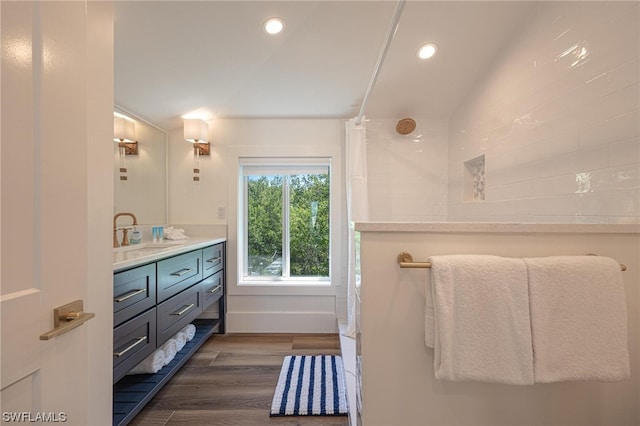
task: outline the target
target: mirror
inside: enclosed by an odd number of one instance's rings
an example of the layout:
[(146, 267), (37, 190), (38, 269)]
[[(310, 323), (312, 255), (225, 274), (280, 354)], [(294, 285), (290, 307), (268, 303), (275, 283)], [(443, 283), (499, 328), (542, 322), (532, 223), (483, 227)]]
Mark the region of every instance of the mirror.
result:
[(114, 148), (114, 215), (119, 212), (130, 212), (135, 214), (140, 225), (167, 224), (167, 132), (131, 114), (117, 108), (114, 111), (133, 120), (135, 127), (135, 138), (138, 142), (138, 155), (122, 155), (117, 143), (113, 142)]

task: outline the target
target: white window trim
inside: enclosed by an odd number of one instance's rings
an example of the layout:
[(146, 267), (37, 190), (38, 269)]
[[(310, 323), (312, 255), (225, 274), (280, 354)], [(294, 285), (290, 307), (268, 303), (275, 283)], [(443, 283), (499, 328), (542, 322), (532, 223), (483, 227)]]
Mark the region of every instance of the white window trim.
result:
[[(247, 277), (246, 272), (248, 261), (248, 252), (245, 245), (248, 240), (248, 230), (246, 226), (248, 222), (248, 210), (246, 206), (246, 201), (248, 197), (248, 189), (246, 183), (246, 176), (258, 174), (271, 174), (276, 167), (285, 170), (290, 167), (296, 173), (315, 173), (327, 170), (330, 177), (330, 206), (335, 202), (332, 179), (332, 157), (322, 156), (318, 157), (238, 157), (238, 201), (237, 208), (239, 220), (238, 227), (238, 277), (237, 286), (242, 287), (281, 287), (292, 288), (325, 289), (332, 286), (332, 276), (333, 269), (332, 252), (334, 233), (332, 229), (334, 225), (334, 210), (332, 206), (329, 212), (329, 233), (330, 237), (329, 252), (329, 277), (270, 277), (266, 276), (254, 277)], [(288, 225), (283, 227), (283, 263), (288, 265), (290, 261), (289, 247), (286, 243), (289, 239), (289, 220), (287, 212), (288, 198), (288, 188), (284, 191), (283, 208), (283, 221)]]

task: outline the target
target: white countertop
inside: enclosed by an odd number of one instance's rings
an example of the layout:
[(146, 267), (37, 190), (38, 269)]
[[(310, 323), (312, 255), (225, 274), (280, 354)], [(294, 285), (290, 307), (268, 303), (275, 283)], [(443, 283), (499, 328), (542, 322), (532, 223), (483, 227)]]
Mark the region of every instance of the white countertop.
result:
[(602, 234), (640, 234), (640, 224), (565, 224), (543, 223), (507, 223), (467, 222), (355, 222), (355, 230), (362, 232), (407, 232), (430, 233), (549, 233)]
[(155, 243), (147, 242), (113, 249), (113, 271), (115, 272), (158, 260), (167, 257), (172, 256), (226, 241), (226, 238), (203, 238), (190, 238), (183, 240), (165, 240), (161, 243)]

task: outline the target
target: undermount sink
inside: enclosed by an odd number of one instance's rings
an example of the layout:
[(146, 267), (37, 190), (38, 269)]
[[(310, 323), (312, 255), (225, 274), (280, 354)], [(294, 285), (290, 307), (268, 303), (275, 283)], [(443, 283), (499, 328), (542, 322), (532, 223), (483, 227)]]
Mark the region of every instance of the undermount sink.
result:
[(114, 252), (142, 252), (153, 253), (177, 247), (184, 244), (185, 242), (178, 241), (174, 242), (152, 243), (135, 244), (127, 246), (123, 246), (114, 248)]

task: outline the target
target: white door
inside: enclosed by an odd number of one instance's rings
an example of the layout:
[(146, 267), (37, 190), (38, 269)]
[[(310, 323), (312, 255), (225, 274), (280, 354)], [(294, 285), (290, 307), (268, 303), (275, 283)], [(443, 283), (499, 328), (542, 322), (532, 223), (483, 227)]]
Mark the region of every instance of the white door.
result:
[[(113, 101), (112, 15), (109, 7), (95, 14), (92, 2), (2, 2), (0, 6), (2, 54), (0, 73), (1, 91), (0, 209), (1, 237), (0, 257), (1, 369), (0, 401), (3, 423), (30, 422), (63, 422), (76, 425), (110, 424), (111, 387), (110, 356), (112, 322), (110, 296), (110, 222), (111, 152), (109, 123)], [(95, 318), (66, 333), (47, 341), (39, 337), (54, 327), (53, 309), (78, 299), (84, 300), (84, 311), (96, 313)], [(95, 90), (99, 62), (106, 66), (103, 84), (111, 86)], [(93, 46), (110, 48), (103, 59)], [(95, 174), (105, 171), (108, 179), (96, 180)], [(92, 192), (97, 184), (103, 188), (100, 196)], [(106, 138), (104, 152), (97, 142)]]

